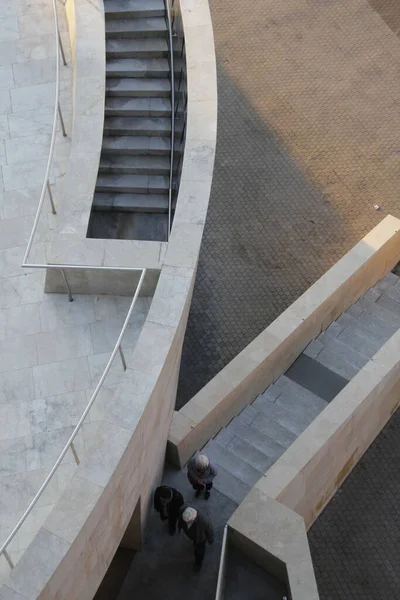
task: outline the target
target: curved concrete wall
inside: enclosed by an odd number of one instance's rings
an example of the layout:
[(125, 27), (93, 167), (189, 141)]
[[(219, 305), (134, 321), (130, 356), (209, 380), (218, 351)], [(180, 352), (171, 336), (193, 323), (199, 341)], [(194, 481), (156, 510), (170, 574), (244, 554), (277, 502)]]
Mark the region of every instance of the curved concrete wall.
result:
[[(186, 150), (183, 163), (181, 183), (173, 228), (163, 261), (163, 266), (151, 307), (128, 370), (119, 385), (103, 389), (83, 430), (86, 448), (86, 456), (76, 471), (59, 502), (10, 576), (0, 588), (0, 598), (19, 600), (47, 599), (83, 600), (92, 598), (131, 520), (134, 509), (140, 502), (141, 524), (144, 524), (152, 491), (162, 472), (166, 442), (174, 407), (181, 351), (211, 187), (216, 139), (217, 98), (215, 57), (212, 28), (207, 0), (180, 0), (186, 43), (188, 78), (188, 104)], [(102, 28), (102, 5), (84, 0), (75, 0), (77, 39), (83, 36), (82, 47), (90, 43), (83, 23), (92, 28), (96, 22)]]

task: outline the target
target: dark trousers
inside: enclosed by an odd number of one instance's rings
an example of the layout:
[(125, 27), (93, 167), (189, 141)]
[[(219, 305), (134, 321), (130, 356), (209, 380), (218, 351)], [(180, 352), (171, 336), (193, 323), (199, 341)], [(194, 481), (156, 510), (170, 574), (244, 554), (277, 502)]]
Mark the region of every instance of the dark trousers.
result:
[(194, 546), (195, 564), (197, 565), (201, 565), (203, 561), (205, 555), (206, 541), (198, 543), (194, 542)]
[(192, 484), (194, 490), (195, 488), (196, 492), (197, 490), (201, 490), (201, 491), (205, 489), (208, 491), (210, 491), (213, 486), (213, 483), (211, 482), (204, 485), (205, 484), (200, 484), (198, 483)]
[(178, 518), (178, 514), (177, 514), (173, 512), (169, 512), (168, 517), (169, 532), (172, 534), (175, 533), (176, 529), (176, 526)]

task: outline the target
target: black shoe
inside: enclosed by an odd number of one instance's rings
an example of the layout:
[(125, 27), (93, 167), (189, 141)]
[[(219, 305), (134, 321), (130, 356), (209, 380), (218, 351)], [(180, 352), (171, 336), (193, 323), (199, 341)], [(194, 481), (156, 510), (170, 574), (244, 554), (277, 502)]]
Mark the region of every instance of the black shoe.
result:
[(197, 491), (196, 489), (195, 496), (195, 497), (199, 497), (201, 494), (203, 490), (202, 489), (198, 489)]
[(200, 571), (202, 566), (203, 565), (199, 564), (195, 563), (193, 566), (193, 572), (197, 572), (196, 573)]
[(205, 493), (205, 496), (204, 496), (207, 501), (210, 497), (210, 492), (208, 489)]

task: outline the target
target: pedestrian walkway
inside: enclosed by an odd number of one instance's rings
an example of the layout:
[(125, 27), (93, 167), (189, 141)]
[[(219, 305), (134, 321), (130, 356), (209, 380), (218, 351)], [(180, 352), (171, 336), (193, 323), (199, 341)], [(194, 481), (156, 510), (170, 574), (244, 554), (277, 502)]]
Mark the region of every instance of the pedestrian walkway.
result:
[[(214, 525), (215, 539), (213, 546), (207, 545), (205, 559), (200, 573), (193, 573), (192, 566), (194, 561), (193, 546), (183, 533), (170, 538), (167, 525), (161, 523), (159, 516), (153, 512), (149, 518), (143, 550), (136, 554), (117, 600), (130, 600), (134, 597), (150, 600), (201, 600), (214, 598), (216, 589), (224, 526), (238, 505), (230, 499), (228, 489), (221, 491), (213, 490), (209, 500), (205, 501), (204, 496), (195, 499), (193, 490), (187, 480), (185, 470), (178, 471), (166, 465), (163, 482), (180, 490), (183, 494), (186, 502), (208, 515)], [(260, 573), (254, 580), (250, 575), (254, 574), (254, 566), (243, 561), (241, 569), (237, 574), (239, 582), (247, 587), (241, 589), (243, 594), (255, 593), (251, 597), (255, 599), (259, 597)], [(274, 578), (263, 573), (264, 592), (270, 592), (268, 600), (281, 600), (283, 593), (282, 585)]]
[[(65, 295), (44, 293), (45, 270), (25, 269), (20, 267), (38, 203), (50, 146), (55, 96), (55, 47), (52, 3), (27, 0), (0, 1), (0, 545), (4, 541), (26, 509), (50, 470), (81, 415), (103, 370), (116, 341), (132, 298), (89, 296), (76, 296), (72, 304)], [(9, 547), (10, 558), (16, 563), (39, 529), (67, 484), (76, 467), (73, 456), (69, 452), (41, 499)], [(58, 132), (51, 180), (56, 206), (61, 197), (63, 177), (68, 167), (70, 140)], [(47, 197), (29, 262), (46, 262), (46, 253), (56, 218), (52, 215)], [(149, 307), (149, 299), (140, 298), (123, 343), (127, 360), (138, 337)], [(72, 67), (61, 67), (61, 102), (67, 130), (71, 133)], [(92, 434), (89, 422), (97, 420), (95, 406), (85, 429), (77, 436), (76, 447), (81, 457)], [(68, 62), (70, 57), (67, 27), (63, 5), (58, 3), (61, 33)], [(110, 386), (120, 380), (122, 364), (117, 360), (105, 383)], [(2, 555), (0, 561), (0, 577), (10, 569)]]

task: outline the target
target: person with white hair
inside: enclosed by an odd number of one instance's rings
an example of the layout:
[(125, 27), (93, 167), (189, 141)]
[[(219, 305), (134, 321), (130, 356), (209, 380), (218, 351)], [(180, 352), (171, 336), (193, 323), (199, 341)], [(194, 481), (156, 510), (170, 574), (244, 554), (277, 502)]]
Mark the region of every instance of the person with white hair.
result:
[(217, 468), (214, 462), (205, 455), (198, 452), (196, 452), (194, 456), (189, 460), (187, 468), (187, 476), (190, 483), (196, 491), (195, 497), (199, 497), (204, 490), (205, 492), (205, 499), (207, 500), (210, 496), (210, 492), (213, 485), (213, 481), (217, 474)]
[(214, 534), (212, 525), (210, 520), (203, 514), (199, 510), (189, 506), (185, 506), (181, 508), (180, 514), (180, 518), (178, 522), (178, 529), (179, 533), (183, 529), (187, 537), (193, 542), (195, 562), (192, 569), (196, 572), (200, 571), (204, 559), (206, 546), (206, 541), (211, 545), (214, 541)]

